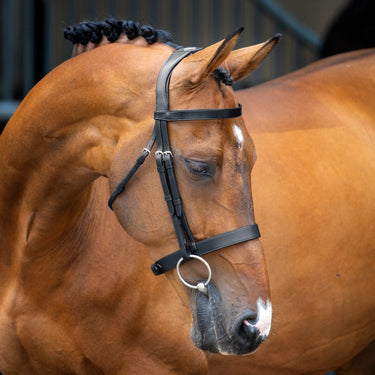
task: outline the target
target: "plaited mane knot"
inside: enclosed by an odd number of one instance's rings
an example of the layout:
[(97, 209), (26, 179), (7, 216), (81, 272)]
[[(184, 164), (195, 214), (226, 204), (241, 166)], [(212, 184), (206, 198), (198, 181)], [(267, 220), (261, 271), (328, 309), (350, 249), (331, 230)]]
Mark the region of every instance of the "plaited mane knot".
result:
[(224, 85), (231, 86), (233, 85), (233, 80), (229, 73), (223, 68), (222, 67), (218, 67), (212, 74), (217, 81), (221, 81)]
[(103, 35), (107, 37), (108, 41), (113, 42), (114, 42), (118, 39), (122, 32), (122, 22), (111, 19), (108, 20), (102, 23), (102, 25)]
[(123, 29), (129, 40), (132, 40), (138, 36), (139, 36), (140, 24), (136, 22), (132, 21), (123, 21), (122, 26)]

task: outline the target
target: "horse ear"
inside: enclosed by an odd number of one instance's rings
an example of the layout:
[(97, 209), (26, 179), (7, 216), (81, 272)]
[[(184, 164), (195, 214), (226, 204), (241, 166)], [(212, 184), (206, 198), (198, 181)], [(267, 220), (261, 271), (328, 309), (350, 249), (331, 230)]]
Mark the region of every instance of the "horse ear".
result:
[(229, 35), (222, 41), (205, 48), (189, 56), (183, 60), (183, 64), (180, 64), (181, 73), (180, 77), (183, 77), (183, 81), (189, 80), (193, 85), (197, 85), (204, 80), (227, 59), (230, 53), (234, 47), (240, 34), (244, 28), (239, 28)]
[(265, 42), (251, 46), (239, 49), (231, 52), (228, 57), (224, 64), (226, 69), (233, 79), (235, 81), (239, 80), (243, 78), (258, 67), (258, 66), (264, 59), (277, 43), (281, 37), (281, 34), (277, 34)]

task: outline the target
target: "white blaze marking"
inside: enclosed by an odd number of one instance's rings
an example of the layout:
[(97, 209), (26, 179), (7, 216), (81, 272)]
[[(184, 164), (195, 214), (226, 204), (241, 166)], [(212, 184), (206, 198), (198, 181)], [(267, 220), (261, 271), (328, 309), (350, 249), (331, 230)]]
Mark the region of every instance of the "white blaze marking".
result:
[(233, 132), (237, 142), (237, 147), (240, 149), (244, 148), (243, 147), (244, 142), (244, 138), (243, 134), (241, 130), (237, 125), (233, 125)]

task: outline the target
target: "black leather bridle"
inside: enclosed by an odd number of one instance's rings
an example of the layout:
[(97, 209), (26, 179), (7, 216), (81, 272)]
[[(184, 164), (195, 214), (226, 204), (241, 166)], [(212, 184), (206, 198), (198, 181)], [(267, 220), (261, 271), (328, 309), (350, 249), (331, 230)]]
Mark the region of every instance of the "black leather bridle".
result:
[(172, 71), (182, 59), (200, 49), (191, 47), (177, 49), (168, 58), (160, 70), (156, 86), (156, 109), (154, 113), (155, 124), (151, 139), (132, 168), (116, 188), (109, 199), (108, 204), (111, 209), (115, 199), (124, 189), (127, 183), (150, 153), (156, 140), (157, 150), (155, 154), (156, 162), (165, 198), (174, 226), (179, 246), (179, 250), (160, 259), (150, 267), (155, 275), (162, 274), (176, 267), (177, 262), (183, 257), (183, 263), (192, 260), (191, 255), (201, 256), (216, 250), (261, 237), (257, 224), (250, 225), (217, 235), (198, 242), (195, 241), (188, 224), (183, 208), (174, 170), (173, 160), (168, 133), (168, 121), (189, 121), (233, 118), (241, 116), (241, 105), (235, 108), (217, 109), (182, 110), (169, 110), (169, 88)]

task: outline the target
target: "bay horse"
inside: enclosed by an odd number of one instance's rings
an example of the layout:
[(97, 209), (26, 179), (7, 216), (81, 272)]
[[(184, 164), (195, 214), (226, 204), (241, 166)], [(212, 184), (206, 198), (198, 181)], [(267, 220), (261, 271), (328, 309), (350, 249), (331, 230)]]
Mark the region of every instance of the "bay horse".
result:
[[(272, 310), (266, 265), (254, 218), (250, 176), (255, 159), (255, 151), (230, 84), (232, 78), (241, 79), (261, 62), (278, 40), (278, 36), (258, 45), (232, 51), (241, 29), (237, 30), (222, 41), (203, 49), (177, 49), (159, 32), (136, 26), (142, 33), (120, 43), (108, 44), (69, 59), (53, 70), (30, 91), (8, 123), (0, 138), (0, 370), (4, 374), (207, 374), (209, 352), (235, 356), (255, 352), (270, 332)], [(165, 270), (165, 276), (155, 276), (150, 269), (152, 262), (155, 275)], [(156, 139), (157, 152), (150, 152)], [(113, 212), (106, 205), (111, 194), (110, 204)]]
[[(335, 57), (315, 64), (307, 68), (270, 83), (236, 93), (237, 98), (244, 104), (244, 117), (258, 150), (258, 160), (253, 175), (253, 187), (258, 221), (261, 225), (272, 290), (273, 326), (270, 336), (252, 356), (231, 358), (212, 354), (205, 356), (186, 339), (189, 324), (186, 305), (179, 303), (175, 291), (183, 302), (186, 297), (174, 284), (158, 277), (156, 282), (145, 264), (148, 254), (143, 247), (120, 228), (115, 219), (103, 207), (110, 191), (102, 177), (95, 182), (96, 201), (91, 204), (97, 216), (103, 215), (100, 226), (94, 228), (107, 238), (104, 248), (112, 247), (112, 266), (117, 270), (118, 256), (128, 260), (119, 249), (126, 243), (128, 249), (135, 245), (138, 252), (131, 257), (135, 270), (128, 286), (138, 286), (132, 294), (125, 287), (111, 299), (109, 293), (97, 280), (110, 261), (95, 246), (91, 249), (102, 263), (86, 262), (91, 278), (81, 272), (80, 277), (96, 283), (91, 287), (77, 278), (80, 287), (85, 289), (86, 304), (81, 304), (81, 310), (91, 306), (91, 331), (81, 338), (80, 343), (87, 345), (86, 353), (93, 353), (93, 346), (100, 347), (101, 359), (113, 349), (119, 326), (109, 324), (97, 310), (104, 293), (113, 301), (120, 296), (132, 295), (132, 316), (123, 315), (120, 326), (133, 333), (125, 351), (119, 352), (119, 345), (111, 354), (114, 368), (120, 357), (128, 359), (123, 372), (151, 373), (205, 373), (208, 367), (211, 373), (262, 374), (321, 374), (338, 367), (337, 374), (373, 374), (374, 328), (374, 202), (374, 110), (372, 105), (374, 76), (374, 51), (367, 51)], [(51, 346), (49, 355), (54, 358), (54, 373), (65, 373), (56, 366), (68, 368), (70, 362), (64, 363), (64, 354), (70, 350), (80, 364), (75, 373), (100, 373), (87, 356), (79, 362), (80, 351), (67, 348), (56, 353)], [(60, 311), (55, 310), (55, 322), (65, 322), (59, 317), (68, 317), (67, 307), (60, 303)], [(127, 269), (114, 276), (105, 272), (100, 281), (111, 285), (111, 281), (124, 274)], [(141, 287), (148, 279), (147, 301), (139, 297)], [(121, 308), (111, 309), (111, 303), (106, 315), (113, 319)], [(173, 335), (163, 335), (163, 341), (155, 339), (167, 329), (174, 329)], [(124, 43), (146, 44), (140, 37), (130, 41), (123, 38)], [(83, 51), (97, 46), (93, 42), (79, 47)], [(102, 336), (95, 342), (95, 333), (101, 324)], [(55, 339), (63, 337), (60, 330), (55, 329)], [(15, 373), (31, 373), (26, 364), (25, 369)], [(145, 272), (141, 278), (138, 272), (143, 267)], [(162, 359), (172, 352), (174, 358)], [(78, 305), (68, 307), (70, 312)], [(57, 260), (52, 265), (58, 269)], [(78, 326), (76, 332), (85, 330)]]
[[(333, 369), (340, 375), (374, 374), (375, 368), (374, 318), (375, 314), (374, 272), (375, 242), (374, 214), (375, 164), (374, 148), (375, 140), (375, 109), (373, 105), (375, 73), (375, 50), (366, 50), (337, 56), (317, 62), (301, 70), (263, 85), (235, 92), (238, 101), (244, 104), (244, 119), (258, 151), (258, 160), (253, 173), (253, 191), (258, 222), (262, 224), (264, 250), (269, 271), (274, 311), (273, 329), (269, 338), (257, 352), (248, 357), (234, 358), (210, 355), (209, 365), (211, 374), (226, 374), (230, 372), (238, 374), (324, 374)], [(104, 38), (97, 42), (92, 39), (86, 44), (75, 44), (74, 55), (109, 42)]]

